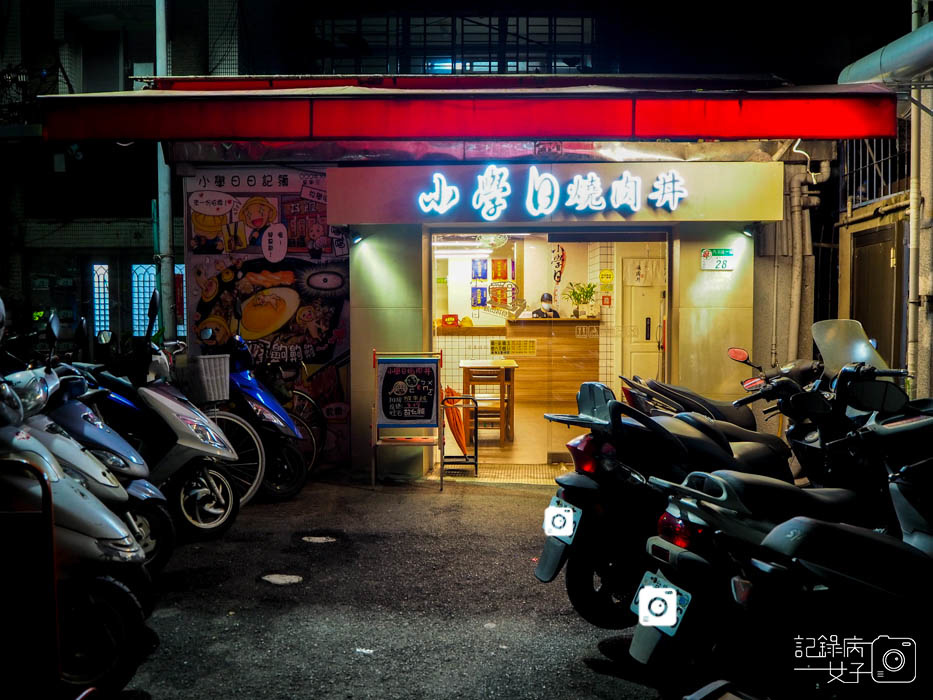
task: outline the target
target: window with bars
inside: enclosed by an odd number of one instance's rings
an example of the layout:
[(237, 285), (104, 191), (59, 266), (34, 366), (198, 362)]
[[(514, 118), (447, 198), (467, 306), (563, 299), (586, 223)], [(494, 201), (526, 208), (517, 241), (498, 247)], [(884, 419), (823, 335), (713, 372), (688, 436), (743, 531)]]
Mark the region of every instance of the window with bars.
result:
[[(149, 300), (156, 285), (157, 276), (155, 264), (134, 264), (131, 268), (131, 284), (132, 306), (133, 336), (144, 336), (148, 325), (148, 308)], [(175, 275), (182, 275), (182, 289), (185, 289), (185, 264), (176, 264), (174, 268)], [(187, 334), (184, 322), (177, 325), (176, 333), (178, 337), (183, 337)], [(186, 297), (182, 293), (182, 318), (186, 318)], [(153, 333), (157, 332), (160, 327), (158, 318)], [(176, 297), (176, 304), (180, 301)]]
[(481, 73), (574, 73), (592, 71), (594, 48), (594, 18), (581, 16), (457, 16), (406, 15), (360, 18), (317, 18), (310, 29), (319, 45), (333, 48), (314, 57), (316, 73), (425, 73), (448, 74)]
[(901, 193), (909, 191), (909, 124), (908, 120), (898, 120), (898, 137), (891, 139), (866, 139), (843, 141), (840, 145), (840, 211), (846, 211), (849, 204), (855, 208)]
[(109, 264), (92, 264), (93, 333), (104, 330), (110, 330), (110, 305), (109, 282)]

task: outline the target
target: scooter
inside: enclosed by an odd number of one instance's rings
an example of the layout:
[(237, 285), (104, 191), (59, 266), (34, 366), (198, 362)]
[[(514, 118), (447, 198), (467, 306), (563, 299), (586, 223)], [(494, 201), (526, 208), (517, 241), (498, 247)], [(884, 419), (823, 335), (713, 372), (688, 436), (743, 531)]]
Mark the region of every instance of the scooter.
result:
[[(659, 523), (660, 535), (648, 539), (647, 548), (661, 570), (645, 574), (654, 584), (677, 592), (676, 622), (670, 625), (638, 627), (631, 648), (632, 656), (646, 664), (676, 657), (682, 665), (691, 657), (709, 659), (713, 648), (726, 649), (738, 623), (732, 600), (745, 603), (752, 585), (748, 578), (750, 569), (783, 582), (784, 594), (811, 588), (804, 582), (810, 578), (817, 589), (836, 591), (829, 600), (844, 619), (847, 604), (865, 610), (865, 599), (883, 595), (896, 600), (912, 594), (914, 582), (933, 573), (933, 503), (928, 499), (933, 479), (932, 460), (915, 461), (933, 436), (933, 415), (908, 399), (896, 385), (880, 379), (900, 371), (880, 370), (855, 362), (838, 371), (834, 384), (851, 408), (871, 415), (860, 428), (826, 446), (827, 451), (844, 452), (852, 468), (871, 468), (884, 475), (889, 507), (896, 519), (883, 530), (871, 526), (887, 519), (886, 510), (858, 511), (851, 508), (854, 494), (841, 489), (813, 489), (782, 493), (783, 485), (751, 482), (747, 476), (723, 472), (691, 475), (682, 485), (652, 478), (651, 484), (671, 495), (671, 505)], [(769, 598), (786, 615), (794, 614), (793, 604)], [(761, 564), (776, 553), (785, 559), (781, 564)], [(868, 520), (869, 528), (825, 522), (856, 522)], [(834, 409), (820, 392), (813, 395), (825, 401), (825, 414)]]
[[(241, 505), (246, 503), (258, 490), (267, 498), (278, 500), (289, 499), (301, 491), (307, 477), (307, 468), (302, 454), (296, 444), (303, 436), (286, 410), (256, 376), (253, 358), (242, 336), (234, 335), (222, 349), (230, 353), (230, 400), (217, 411), (208, 412), (226, 432), (227, 421), (237, 417), (246, 421), (261, 437), (263, 457), (268, 457), (268, 462), (247, 487), (241, 497)], [(207, 329), (201, 339), (210, 344), (214, 337), (212, 329)], [(239, 300), (235, 306), (235, 316), (240, 317)]]
[(22, 428), (23, 413), (21, 401), (7, 381), (0, 379), (0, 459), (7, 468), (0, 472), (0, 498), (5, 508), (32, 509), (42, 498), (39, 482), (28, 472), (38, 470), (51, 490), (54, 515), (54, 546), (60, 579), (57, 584), (61, 675), (58, 685), (72, 696), (89, 687), (114, 692), (124, 687), (138, 666), (157, 645), (157, 637), (145, 624), (145, 614), (139, 600), (123, 581), (132, 578), (141, 570), (146, 556), (125, 525), (92, 494), (64, 473), (52, 453)]
[[(147, 557), (146, 568), (153, 575), (163, 568), (174, 550), (175, 532), (171, 517), (166, 508), (166, 499), (158, 489), (146, 479), (149, 474), (145, 461), (123, 438), (102, 423), (99, 417), (83, 401), (89, 403), (100, 398), (99, 394), (89, 394), (86, 380), (72, 367), (60, 363), (53, 368), (52, 361), (59, 330), (58, 317), (51, 315), (46, 332), (50, 347), (46, 367), (12, 373), (7, 377), (30, 405), (26, 407), (26, 427), (58, 458), (67, 474), (79, 481), (125, 521), (136, 539), (143, 547)], [(44, 393), (46, 400), (37, 406), (36, 395)], [(6, 360), (16, 359), (7, 353)]]
[(239, 511), (239, 497), (231, 479), (221, 464), (236, 462), (237, 455), (218, 426), (177, 389), (165, 380), (169, 373), (168, 360), (164, 350), (151, 344), (150, 338), (159, 307), (159, 296), (156, 290), (151, 297), (148, 311), (149, 323), (141, 348), (131, 356), (110, 365), (74, 363), (93, 388), (106, 388), (109, 394), (94, 403), (95, 412), (102, 416), (105, 422), (134, 445), (150, 467), (152, 481), (165, 493), (178, 530), (190, 538), (213, 538), (222, 536), (233, 524)]
[(572, 523), (566, 531), (548, 536), (534, 576), (544, 583), (554, 580), (566, 562), (566, 588), (573, 607), (585, 620), (604, 628), (628, 627), (634, 619), (628, 607), (647, 562), (643, 547), (667, 501), (646, 485), (648, 474), (681, 480), (688, 472), (714, 464), (737, 471), (764, 474), (794, 483), (788, 464), (789, 448), (779, 437), (750, 431), (690, 413), (653, 417), (616, 400), (611, 390), (603, 384), (590, 382), (582, 384), (577, 396), (577, 415), (545, 414), (545, 418), (554, 422), (586, 428), (591, 432), (571, 440), (567, 445), (574, 463), (574, 473), (556, 477), (559, 488), (548, 508), (560, 508), (572, 514)]

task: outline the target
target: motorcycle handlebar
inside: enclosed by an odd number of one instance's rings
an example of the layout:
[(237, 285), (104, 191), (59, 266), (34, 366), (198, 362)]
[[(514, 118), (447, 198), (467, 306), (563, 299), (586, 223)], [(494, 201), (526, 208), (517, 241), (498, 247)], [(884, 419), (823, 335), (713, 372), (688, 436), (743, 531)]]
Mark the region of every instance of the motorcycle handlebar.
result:
[(762, 398), (760, 391), (749, 395), (733, 401), (732, 405), (735, 407), (740, 407), (754, 402)]

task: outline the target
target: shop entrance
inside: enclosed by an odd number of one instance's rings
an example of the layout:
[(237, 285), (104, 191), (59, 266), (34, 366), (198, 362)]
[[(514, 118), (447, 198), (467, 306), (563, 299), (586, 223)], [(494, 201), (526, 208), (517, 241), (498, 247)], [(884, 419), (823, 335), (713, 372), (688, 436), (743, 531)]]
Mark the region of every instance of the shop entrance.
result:
[[(582, 381), (601, 381), (621, 396), (619, 373), (664, 379), (667, 361), (665, 342), (668, 304), (667, 243), (665, 234), (511, 232), (497, 233), (478, 232), (436, 232), (431, 235), (433, 350), (443, 351), (442, 385), (449, 394), (474, 394), (480, 405), (478, 423), (479, 481), (550, 484), (555, 476), (572, 469), (566, 443), (580, 432), (545, 420), (544, 413), (576, 413), (576, 394)], [(472, 411), (461, 411), (447, 428), (447, 451), (472, 450)], [(439, 475), (437, 464), (428, 478)], [(465, 430), (458, 436), (458, 418)]]

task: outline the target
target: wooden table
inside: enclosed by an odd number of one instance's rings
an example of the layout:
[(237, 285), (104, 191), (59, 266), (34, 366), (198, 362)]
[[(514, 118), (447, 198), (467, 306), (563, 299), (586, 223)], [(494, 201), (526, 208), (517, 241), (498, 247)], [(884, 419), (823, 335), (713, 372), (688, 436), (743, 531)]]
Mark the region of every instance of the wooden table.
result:
[[(512, 359), (494, 360), (463, 360), (458, 364), (463, 371), (462, 394), (472, 394), (472, 387), (489, 383), (475, 380), (475, 375), (479, 375), (490, 370), (505, 370), (505, 392), (500, 391), (499, 398), (500, 406), (504, 401), (506, 409), (506, 418), (505, 435), (508, 440), (514, 441), (515, 373), (519, 363)], [(469, 409), (464, 409), (464, 430), (468, 441), (472, 434), (469, 421)], [(500, 446), (502, 441), (500, 436)]]

